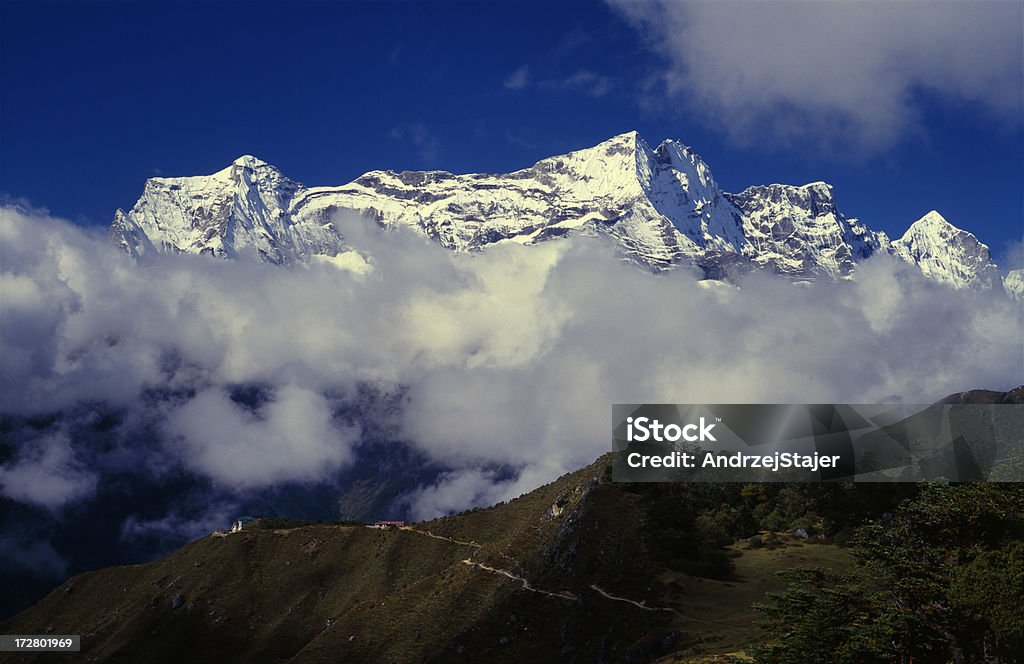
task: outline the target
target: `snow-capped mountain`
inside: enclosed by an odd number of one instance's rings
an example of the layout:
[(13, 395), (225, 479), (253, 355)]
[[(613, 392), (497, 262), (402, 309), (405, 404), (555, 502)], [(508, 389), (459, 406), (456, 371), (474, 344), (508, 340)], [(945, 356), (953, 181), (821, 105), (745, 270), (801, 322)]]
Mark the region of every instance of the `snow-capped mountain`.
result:
[(955, 227), (936, 211), (932, 211), (911, 225), (901, 239), (892, 242), (895, 253), (906, 261), (917, 264), (925, 275), (957, 287), (970, 286), (992, 288), (1000, 284), (999, 270), (991, 259), (988, 247), (979, 241), (973, 234)]
[(330, 224), (312, 218), (293, 215), (291, 209), (297, 193), (307, 191), (301, 185), (285, 177), (274, 167), (252, 156), (243, 156), (224, 169), (208, 176), (169, 178), (151, 178), (146, 182), (142, 196), (128, 214), (118, 209), (109, 232), (110, 238), (130, 254), (138, 256), (153, 252), (166, 253), (208, 253), (215, 256), (235, 258), (249, 254), (265, 261), (280, 264), (306, 260), (314, 254), (335, 255), (344, 248), (343, 240)]
[(884, 233), (871, 231), (857, 219), (848, 219), (837, 209), (831, 185), (820, 181), (801, 186), (775, 184), (750, 187), (739, 194), (728, 196), (742, 211), (744, 233), (750, 244), (755, 262), (781, 273), (802, 276), (823, 275), (835, 278), (850, 276), (857, 263), (880, 250), (887, 251), (891, 242)]
[(858, 262), (881, 250), (920, 266), (927, 275), (956, 286), (994, 287), (999, 279), (986, 246), (931, 212), (896, 242), (838, 211), (831, 186), (821, 182), (798, 186), (776, 184), (751, 187), (738, 194), (724, 193), (706, 165), (692, 149), (670, 139), (653, 149), (635, 132), (625, 133), (590, 148), (544, 159), (531, 167), (506, 174), (454, 174), (444, 171), (370, 171), (346, 186), (306, 188), (259, 159), (244, 155), (227, 168), (208, 176), (148, 179), (142, 197), (128, 213), (118, 209), (110, 230), (110, 239), (135, 257), (156, 253), (204, 253), (231, 258), (249, 256), (279, 265), (307, 261), (314, 255), (334, 256), (346, 250), (345, 240), (332, 223), (337, 213), (359, 214), (387, 227), (410, 226), (452, 251), (475, 251), (500, 242), (530, 244), (578, 234), (610, 236), (628, 258), (658, 271), (682, 264), (699, 266), (708, 278), (727, 279), (754, 269), (766, 269), (798, 279), (849, 277)]

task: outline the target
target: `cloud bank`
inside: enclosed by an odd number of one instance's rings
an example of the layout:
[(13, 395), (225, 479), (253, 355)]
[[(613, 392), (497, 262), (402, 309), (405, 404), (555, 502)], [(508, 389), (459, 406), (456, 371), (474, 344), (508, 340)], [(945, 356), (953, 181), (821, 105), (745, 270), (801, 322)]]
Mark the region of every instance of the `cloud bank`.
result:
[(773, 1), (674, 2), (670, 0), (607, 0), (654, 41), (650, 44), (665, 58), (664, 83), (672, 97), (683, 102), (689, 111), (710, 120), (742, 144), (757, 141), (809, 144), (868, 153), (884, 150), (918, 131), (925, 95), (956, 104), (972, 104), (992, 117), (1019, 123), (1024, 87), (1021, 3), (1001, 0), (935, 2)]
[[(926, 280), (911, 266), (881, 256), (862, 265), (855, 282), (798, 286), (770, 276), (751, 276), (738, 287), (696, 280), (684, 271), (654, 276), (622, 261), (601, 240), (581, 238), (529, 247), (499, 246), (477, 255), (452, 254), (408, 232), (383, 232), (359, 218), (337, 220), (359, 255), (354, 261), (320, 261), (294, 268), (173, 255), (141, 267), (76, 226), (44, 216), (5, 209), (0, 214), (0, 400), (3, 416), (35, 417), (103, 405), (149, 423), (156, 441), (125, 441), (125, 450), (147, 443), (146, 473), (192, 473), (231, 495), (286, 482), (313, 483), (360, 464), (361, 421), (368, 419), (450, 471), (406, 497), (413, 514), (423, 517), (508, 498), (588, 463), (607, 449), (609, 404), (640, 402), (927, 402), (967, 388), (1008, 389), (1024, 381), (1021, 308), (1000, 294), (950, 290)], [(53, 510), (86, 498), (96, 485), (95, 459), (76, 435), (26, 432), (0, 460), (0, 493), (9, 499)], [(395, 406), (376, 410), (368, 393), (400, 395)]]

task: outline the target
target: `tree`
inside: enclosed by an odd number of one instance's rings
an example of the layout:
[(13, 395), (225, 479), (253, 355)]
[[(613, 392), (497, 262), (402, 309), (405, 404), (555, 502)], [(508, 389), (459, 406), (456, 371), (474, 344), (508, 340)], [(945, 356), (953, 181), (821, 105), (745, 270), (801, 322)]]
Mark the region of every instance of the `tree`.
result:
[(769, 594), (769, 603), (754, 606), (766, 616), (760, 624), (768, 633), (768, 642), (749, 651), (756, 662), (776, 664), (802, 664), (806, 662), (827, 662), (837, 664), (888, 664), (896, 660), (897, 650), (893, 645), (904, 626), (892, 622), (893, 615), (884, 612), (884, 600), (879, 593), (866, 590), (865, 578), (854, 575), (842, 575), (827, 569), (802, 567), (780, 572), (779, 576), (792, 585), (787, 591)]
[(994, 655), (1007, 661), (1016, 653), (1024, 653), (1024, 566), (1024, 542), (1017, 541), (1002, 549), (982, 553), (969, 563), (954, 572), (950, 589), (950, 598), (953, 605), (976, 623), (987, 624), (992, 632), (983, 645), (984, 656), (989, 657)]
[(918, 495), (904, 502), (890, 521), (861, 527), (855, 537), (858, 572), (843, 577), (824, 569), (789, 572), (790, 589), (761, 606), (770, 643), (756, 651), (755, 661), (778, 664), (818, 658), (825, 662), (1015, 662), (1024, 645), (1024, 606), (1019, 599), (1024, 593), (1024, 486), (979, 483), (954, 486), (939, 484), (923, 485)]

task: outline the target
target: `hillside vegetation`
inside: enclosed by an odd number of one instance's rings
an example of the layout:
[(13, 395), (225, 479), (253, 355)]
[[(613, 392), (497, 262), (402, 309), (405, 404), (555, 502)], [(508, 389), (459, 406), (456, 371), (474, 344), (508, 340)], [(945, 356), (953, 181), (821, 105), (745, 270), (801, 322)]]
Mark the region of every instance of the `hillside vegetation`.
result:
[[(82, 661), (136, 662), (225, 661), (307, 662), (520, 661), (649, 661), (675, 653), (731, 652), (750, 644), (759, 636), (751, 604), (766, 591), (785, 588), (771, 573), (794, 561), (848, 569), (849, 556), (837, 547), (797, 542), (769, 549), (743, 542), (721, 550), (734, 562), (724, 580), (699, 579), (667, 566), (651, 511), (650, 488), (608, 482), (608, 457), (506, 504), (396, 529), (379, 529), (358, 525), (257, 522), (238, 533), (207, 536), (154, 563), (105, 569), (71, 578), (36, 605), (0, 627), (7, 633), (75, 633), (83, 635)], [(8, 655), (0, 661), (41, 661), (53, 655)]]
[[(71, 578), (34, 606), (0, 626), (6, 634), (82, 634), (82, 653), (61, 658), (89, 662), (632, 662), (792, 664), (813, 661), (836, 664), (1017, 662), (1024, 645), (1024, 487), (1018, 484), (618, 484), (611, 482), (611, 457), (605, 458), (507, 503), (398, 528), (379, 529), (360, 524), (259, 519), (236, 533), (212, 533), (155, 562), (100, 570)], [(0, 662), (51, 661), (49, 654), (2, 654)]]

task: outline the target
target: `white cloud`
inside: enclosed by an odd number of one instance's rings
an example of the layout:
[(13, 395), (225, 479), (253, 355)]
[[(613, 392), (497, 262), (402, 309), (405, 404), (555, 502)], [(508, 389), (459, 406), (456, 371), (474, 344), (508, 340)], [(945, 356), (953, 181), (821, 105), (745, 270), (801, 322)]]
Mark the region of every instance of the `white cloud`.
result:
[[(165, 460), (238, 491), (279, 482), (314, 482), (359, 459), (355, 433), (334, 412), (352, 406), (359, 387), (368, 384), (402, 396), (400, 409), (389, 415), (402, 438), (456, 473), (419, 492), (425, 514), (515, 495), (594, 460), (608, 448), (608, 413), (611, 403), (658, 402), (872, 403), (898, 396), (908, 403), (928, 402), (968, 388), (1009, 389), (1021, 382), (1022, 326), (1019, 307), (1000, 294), (953, 291), (926, 280), (913, 268), (882, 256), (862, 264), (855, 282), (799, 287), (769, 276), (751, 277), (738, 288), (706, 288), (683, 271), (655, 276), (620, 261), (602, 241), (579, 238), (531, 247), (499, 246), (477, 255), (453, 254), (410, 232), (385, 232), (362, 220), (345, 218), (335, 221), (369, 267), (358, 275), (322, 261), (293, 268), (174, 255), (140, 268), (95, 237), (59, 220), (0, 209), (0, 411), (6, 414), (53, 412), (88, 400), (160, 420)], [(52, 506), (88, 491), (90, 481), (68, 442), (22, 447), (18, 459), (1, 467), (7, 496)], [(259, 403), (239, 404), (230, 397), (238, 385), (258, 385), (263, 392)], [(518, 477), (498, 477), (483, 468), (517, 468)], [(29, 477), (48, 478), (46, 492), (34, 494)], [(168, 394), (154, 407), (144, 396)]]
[(13, 463), (0, 467), (0, 494), (13, 500), (40, 506), (53, 510), (75, 500), (92, 494), (97, 481), (96, 476), (76, 460), (69, 438), (61, 432), (42, 435), (21, 448), (17, 460)]
[(920, 130), (921, 94), (934, 95), (948, 102), (973, 104), (994, 116), (1018, 123), (1022, 109), (1022, 3), (1010, 1), (890, 2), (833, 1), (805, 2), (738, 1), (698, 2), (608, 0), (638, 27), (668, 62), (663, 78), (671, 97), (741, 142), (765, 141), (806, 143), (861, 152), (880, 152)]
[(503, 83), (503, 87), (508, 90), (522, 90), (526, 88), (529, 82), (529, 66), (523, 65), (510, 74)]
[(505, 499), (508, 495), (508, 488), (516, 482), (508, 479), (501, 480), (496, 472), (475, 468), (466, 468), (443, 474), (433, 485), (421, 487), (407, 495), (405, 499), (410, 506), (412, 519), (423, 520), (461, 511), (471, 506), (488, 506)]
[(169, 414), (165, 426), (171, 438), (172, 453), (179, 454), (184, 465), (230, 487), (241, 489), (266, 486), (287, 482), (312, 482), (323, 479), (327, 474), (353, 459), (352, 445), (359, 439), (356, 429), (340, 429), (332, 423), (330, 406), (324, 397), (309, 390), (286, 385), (278, 388), (272, 400), (254, 413), (231, 400), (222, 389), (212, 388), (203, 391)]

